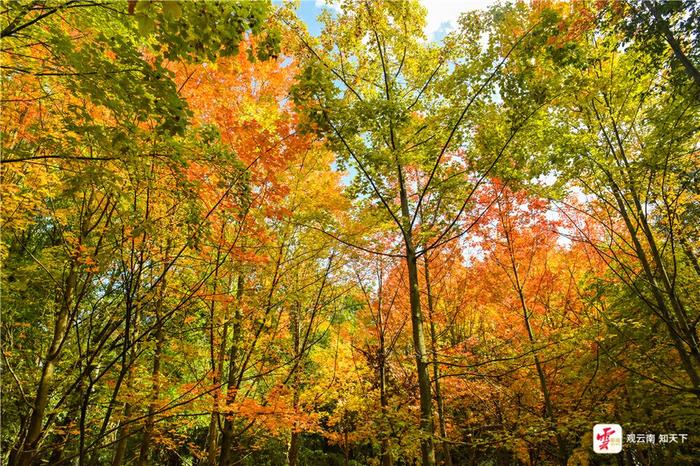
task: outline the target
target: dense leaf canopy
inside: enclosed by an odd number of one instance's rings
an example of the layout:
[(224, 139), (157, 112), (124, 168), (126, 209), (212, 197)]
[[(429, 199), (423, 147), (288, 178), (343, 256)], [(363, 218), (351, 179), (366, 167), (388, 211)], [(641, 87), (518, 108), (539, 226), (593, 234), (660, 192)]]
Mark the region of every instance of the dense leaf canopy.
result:
[[(46, 465), (481, 465), (698, 464), (700, 448), (700, 42), (698, 2), (643, 0), (505, 2), (461, 15), (439, 40), (425, 34), (430, 1), (338, 0), (321, 9), (313, 35), (294, 4), (264, 1), (10, 0), (0, 10), (1, 262), (2, 424), (0, 462), (13, 466)], [(623, 452), (608, 456), (593, 453), (602, 440), (591, 433), (594, 423), (621, 424)]]

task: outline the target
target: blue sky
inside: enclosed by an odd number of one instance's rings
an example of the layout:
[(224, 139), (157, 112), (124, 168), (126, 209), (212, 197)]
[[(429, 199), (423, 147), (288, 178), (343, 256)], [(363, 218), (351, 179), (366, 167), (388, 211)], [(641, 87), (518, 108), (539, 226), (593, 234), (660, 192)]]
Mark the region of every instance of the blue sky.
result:
[[(456, 22), (460, 13), (480, 9), (486, 9), (498, 0), (420, 0), (427, 8), (428, 12), (425, 30), (426, 36), (431, 40), (440, 40), (447, 32), (456, 27)], [(321, 26), (316, 19), (323, 8), (329, 8), (324, 0), (302, 0), (297, 12), (298, 16), (305, 22), (310, 33), (317, 36), (320, 32)], [(358, 172), (351, 166), (343, 178), (342, 183), (347, 186)]]
[[(460, 13), (478, 9), (484, 9), (495, 3), (497, 0), (420, 0), (427, 8), (428, 12), (427, 23), (425, 31), (429, 39), (434, 40), (439, 40), (447, 32), (456, 26), (456, 21)], [(315, 19), (327, 3), (323, 0), (302, 0), (301, 5), (297, 11), (299, 16), (307, 25), (310, 32), (315, 35), (320, 32), (320, 25)]]

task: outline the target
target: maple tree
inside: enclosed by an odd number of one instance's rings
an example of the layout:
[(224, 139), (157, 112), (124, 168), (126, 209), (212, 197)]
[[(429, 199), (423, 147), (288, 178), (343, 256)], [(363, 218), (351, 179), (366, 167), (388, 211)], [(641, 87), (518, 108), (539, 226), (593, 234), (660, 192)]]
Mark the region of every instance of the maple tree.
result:
[[(424, 31), (431, 2), (337, 0), (320, 9), (317, 34), (298, 15), (298, 5), (265, 1), (236, 2), (43, 0), (6, 2), (0, 14), (2, 201), (0, 208), (2, 420), (0, 463), (12, 465), (336, 465), (697, 464), (700, 427), (699, 262), (698, 122), (700, 118), (697, 4), (691, 1), (509, 2), (460, 15), (451, 31), (429, 38)], [(619, 456), (595, 455), (592, 426), (600, 422), (618, 422), (626, 435)]]

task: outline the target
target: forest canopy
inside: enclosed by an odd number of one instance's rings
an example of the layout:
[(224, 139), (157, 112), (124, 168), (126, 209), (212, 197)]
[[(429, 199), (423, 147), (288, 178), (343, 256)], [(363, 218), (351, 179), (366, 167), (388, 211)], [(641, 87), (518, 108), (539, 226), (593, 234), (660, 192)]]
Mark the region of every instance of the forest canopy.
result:
[[(0, 171), (2, 178), (0, 217), (1, 463), (9, 465), (214, 465), (694, 465), (700, 460), (700, 5), (692, 0), (494, 1), (475, 11), (456, 1), (450, 27), (428, 31), (431, 0), (333, 0), (324, 2), (104, 0), (6, 0), (0, 7)], [(619, 425), (600, 435), (595, 424)]]

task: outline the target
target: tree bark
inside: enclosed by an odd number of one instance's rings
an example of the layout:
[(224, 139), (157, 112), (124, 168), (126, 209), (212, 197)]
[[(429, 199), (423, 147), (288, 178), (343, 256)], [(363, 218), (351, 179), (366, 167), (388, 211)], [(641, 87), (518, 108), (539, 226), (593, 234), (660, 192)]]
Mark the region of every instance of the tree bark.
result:
[(53, 445), (51, 455), (49, 459), (49, 464), (58, 464), (61, 462), (66, 443), (70, 437), (68, 430), (75, 421), (80, 410), (83, 392), (82, 378), (78, 383), (72, 396), (74, 399), (71, 400), (69, 409), (64, 418), (58, 425), (61, 432), (56, 434), (52, 443)]
[(301, 440), (300, 432), (292, 431), (290, 437), (290, 442), (287, 457), (289, 466), (298, 466), (298, 456), (301, 444), (300, 440)]
[[(237, 388), (237, 376), (239, 369), (237, 363), (241, 333), (241, 322), (242, 318), (241, 303), (244, 282), (243, 275), (239, 274), (237, 281), (237, 287), (236, 294), (237, 302), (233, 324), (233, 330), (232, 341), (229, 353), (229, 369), (227, 381), (227, 406), (234, 401)], [(219, 466), (230, 466), (233, 444), (233, 434), (234, 426), (231, 414), (227, 412), (221, 439), (221, 448), (219, 462)]]
[[(293, 354), (295, 359), (299, 364), (300, 352), (300, 302), (295, 302), (293, 308), (290, 313), (290, 331), (292, 338)], [(287, 454), (287, 459), (289, 466), (298, 466), (298, 455), (300, 447), (300, 434), (293, 425), (290, 437), (290, 441)], [(292, 379), (293, 401), (293, 408), (295, 412), (298, 408), (299, 400), (299, 380), (297, 366), (293, 370)]]
[(437, 349), (437, 341), (436, 330), (434, 320), (434, 305), (431, 286), (428, 255), (426, 253), (424, 257), (424, 273), (427, 296), (428, 314), (430, 329), (431, 350), (433, 362), (433, 373), (435, 388), (435, 396), (437, 404), (439, 429), (442, 447), (442, 453), (444, 457), (444, 464), (447, 466), (452, 466), (451, 454), (447, 438), (446, 427), (446, 423), (444, 413), (444, 404), (441, 392), (440, 378)]
[[(163, 323), (161, 319), (162, 315), (162, 309), (165, 295), (166, 279), (164, 278), (160, 282), (159, 296), (155, 308), (155, 313), (157, 324), (155, 334), (156, 342), (154, 354), (152, 373), (152, 394), (146, 421), (137, 465), (143, 466), (148, 464), (148, 458), (155, 418), (155, 413), (157, 409), (160, 394), (161, 358), (164, 341)], [(166, 259), (165, 263), (169, 262)], [(165, 269), (162, 274), (165, 274)]]
[(412, 334), (415, 355), (419, 389), (421, 419), (420, 424), (423, 435), (421, 443), (422, 462), (424, 466), (431, 466), (435, 464), (435, 456), (433, 438), (432, 400), (431, 387), (423, 325), (423, 319), (420, 300), (420, 295), (416, 252), (412, 236), (411, 216), (409, 211), (408, 196), (405, 188), (402, 170), (399, 164), (397, 168), (400, 187), (400, 197), (402, 218), (404, 222), (403, 233), (406, 252), (406, 263), (408, 271), (410, 306), (411, 312)]
[(644, 1), (645, 5), (654, 18), (656, 28), (659, 31), (671, 48), (677, 60), (681, 63), (685, 70), (696, 86), (696, 97), (700, 95), (700, 72), (684, 52), (680, 44), (673, 34), (667, 21), (661, 15), (658, 9), (658, 5), (654, 5), (651, 1)]
[[(388, 398), (386, 386), (387, 379), (386, 362), (387, 353), (386, 351), (384, 327), (382, 318), (381, 299), (378, 312), (379, 354), (379, 375), (380, 401), (382, 412), (385, 416), (388, 405)], [(390, 445), (389, 440), (386, 436), (386, 432), (381, 433), (386, 437), (381, 440), (381, 458), (382, 466), (393, 466), (393, 460), (389, 450)]]
[[(207, 463), (211, 466), (215, 466), (216, 462), (220, 424), (219, 408), (221, 404), (223, 393), (221, 385), (228, 337), (229, 318), (224, 319), (222, 327), (221, 335), (217, 351), (215, 337), (216, 333), (215, 326), (216, 320), (215, 307), (215, 301), (212, 300), (210, 306), (210, 339), (212, 374), (212, 385), (216, 390), (208, 431), (206, 448), (207, 450)], [(213, 291), (216, 295), (216, 284), (218, 277), (221, 252), (221, 247), (217, 251), (216, 262), (217, 266), (214, 277), (214, 287)], [(231, 290), (231, 278), (229, 275), (228, 284), (228, 290)], [(225, 224), (222, 225), (221, 234), (223, 236)]]
[[(138, 345), (131, 342), (130, 332), (136, 334), (138, 330), (139, 316), (139, 310), (129, 299), (127, 314), (127, 319), (125, 328), (124, 347), (125, 354), (120, 379), (126, 374), (126, 387), (130, 392), (133, 387), (133, 372), (132, 367), (136, 360), (138, 353)], [(120, 466), (123, 462), (126, 454), (127, 442), (132, 430), (130, 425), (124, 425), (131, 415), (134, 406), (128, 401), (123, 404), (122, 418), (117, 431), (117, 441), (112, 462), (112, 466)], [(115, 400), (121, 383), (117, 382), (113, 396), (113, 400)]]
[(43, 422), (49, 399), (49, 391), (54, 379), (54, 372), (61, 355), (61, 350), (69, 328), (69, 320), (77, 284), (77, 273), (75, 264), (71, 263), (62, 292), (63, 296), (55, 320), (52, 340), (43, 362), (42, 370), (33, 404), (32, 412), (26, 434), (16, 457), (15, 466), (29, 466), (34, 461), (35, 453), (43, 433)]

